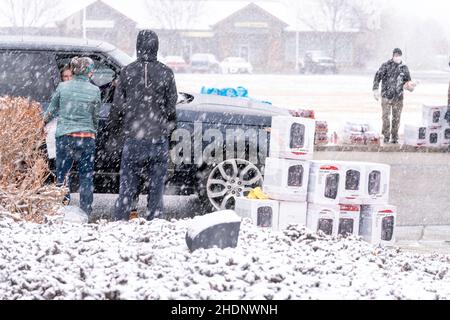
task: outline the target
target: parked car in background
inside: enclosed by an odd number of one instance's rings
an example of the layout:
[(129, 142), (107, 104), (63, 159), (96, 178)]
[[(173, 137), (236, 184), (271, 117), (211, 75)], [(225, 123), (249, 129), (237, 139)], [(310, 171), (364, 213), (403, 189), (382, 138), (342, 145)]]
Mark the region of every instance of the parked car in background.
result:
[(299, 70), (300, 73), (332, 73), (336, 74), (338, 71), (337, 65), (335, 59), (329, 56), (325, 52), (318, 50), (311, 51), (307, 51), (304, 56), (300, 61)]
[(192, 72), (219, 73), (220, 71), (220, 65), (218, 61), (214, 55), (212, 54), (200, 53), (198, 53), (191, 56), (191, 58), (190, 68)]
[(175, 72), (187, 72), (189, 67), (185, 60), (180, 56), (166, 56), (163, 61), (163, 63), (169, 67)]
[(237, 57), (228, 57), (223, 60), (220, 66), (221, 66), (222, 73), (226, 74), (247, 73), (252, 73), (253, 69), (252, 65), (243, 58)]

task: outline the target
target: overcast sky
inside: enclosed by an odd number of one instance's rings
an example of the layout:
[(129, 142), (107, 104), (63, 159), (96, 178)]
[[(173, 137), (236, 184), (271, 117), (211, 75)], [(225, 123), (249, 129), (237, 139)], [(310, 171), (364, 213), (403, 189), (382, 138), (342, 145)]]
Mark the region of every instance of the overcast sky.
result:
[(397, 8), (397, 10), (404, 10), (405, 13), (417, 15), (425, 17), (433, 17), (447, 22), (450, 21), (450, 0), (395, 0), (389, 2), (389, 5), (393, 6)]
[[(433, 19), (437, 21), (442, 25), (444, 33), (450, 38), (450, 0), (396, 0), (392, 1), (389, 1), (389, 5), (394, 7), (402, 12), (404, 11), (406, 15), (411, 15), (423, 18), (428, 18)], [(409, 28), (406, 24), (405, 28)]]

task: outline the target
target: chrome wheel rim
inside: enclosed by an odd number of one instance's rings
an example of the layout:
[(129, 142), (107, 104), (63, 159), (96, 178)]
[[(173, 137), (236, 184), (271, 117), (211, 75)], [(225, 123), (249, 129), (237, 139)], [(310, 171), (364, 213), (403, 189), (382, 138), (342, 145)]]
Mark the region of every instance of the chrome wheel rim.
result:
[(214, 167), (209, 176), (207, 182), (207, 195), (209, 200), (216, 210), (221, 210), (234, 209), (236, 198), (243, 197), (247, 195), (252, 189), (262, 185), (263, 179), (262, 175), (258, 168), (255, 165), (248, 161), (240, 159), (231, 159), (223, 162)]

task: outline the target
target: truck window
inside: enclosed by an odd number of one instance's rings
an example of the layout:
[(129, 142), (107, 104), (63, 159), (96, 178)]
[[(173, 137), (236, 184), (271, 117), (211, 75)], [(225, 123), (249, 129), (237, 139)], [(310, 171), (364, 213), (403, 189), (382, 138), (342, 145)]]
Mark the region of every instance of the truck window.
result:
[(49, 102), (58, 82), (58, 70), (55, 61), (50, 53), (42, 52), (10, 51), (0, 51), (0, 96), (7, 95), (21, 97), (26, 97), (39, 102)]
[(57, 60), (59, 68), (61, 68), (65, 65), (68, 65), (73, 57), (80, 56), (86, 56), (91, 58), (95, 62), (94, 74), (91, 80), (93, 84), (94, 84), (100, 88), (102, 96), (102, 101), (105, 103), (111, 103), (113, 98), (114, 88), (113, 81), (117, 78), (120, 71), (118, 67), (108, 58), (100, 54), (92, 53), (62, 53), (57, 55)]

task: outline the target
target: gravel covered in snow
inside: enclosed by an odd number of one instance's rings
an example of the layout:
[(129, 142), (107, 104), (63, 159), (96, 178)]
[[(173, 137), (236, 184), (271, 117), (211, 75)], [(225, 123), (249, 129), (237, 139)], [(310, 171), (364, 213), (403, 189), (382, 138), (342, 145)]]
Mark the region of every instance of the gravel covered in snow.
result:
[(87, 225), (52, 224), (38, 225), (1, 220), (0, 225), (0, 299), (450, 299), (450, 256), (406, 253), (396, 249), (376, 249), (357, 238), (335, 239), (313, 234), (300, 227), (290, 228), (285, 234), (256, 228), (247, 220), (243, 221), (237, 249), (215, 250), (200, 250), (190, 253), (185, 243), (185, 235), (190, 220), (172, 221), (157, 220), (152, 222), (137, 220), (129, 222), (104, 223)]

